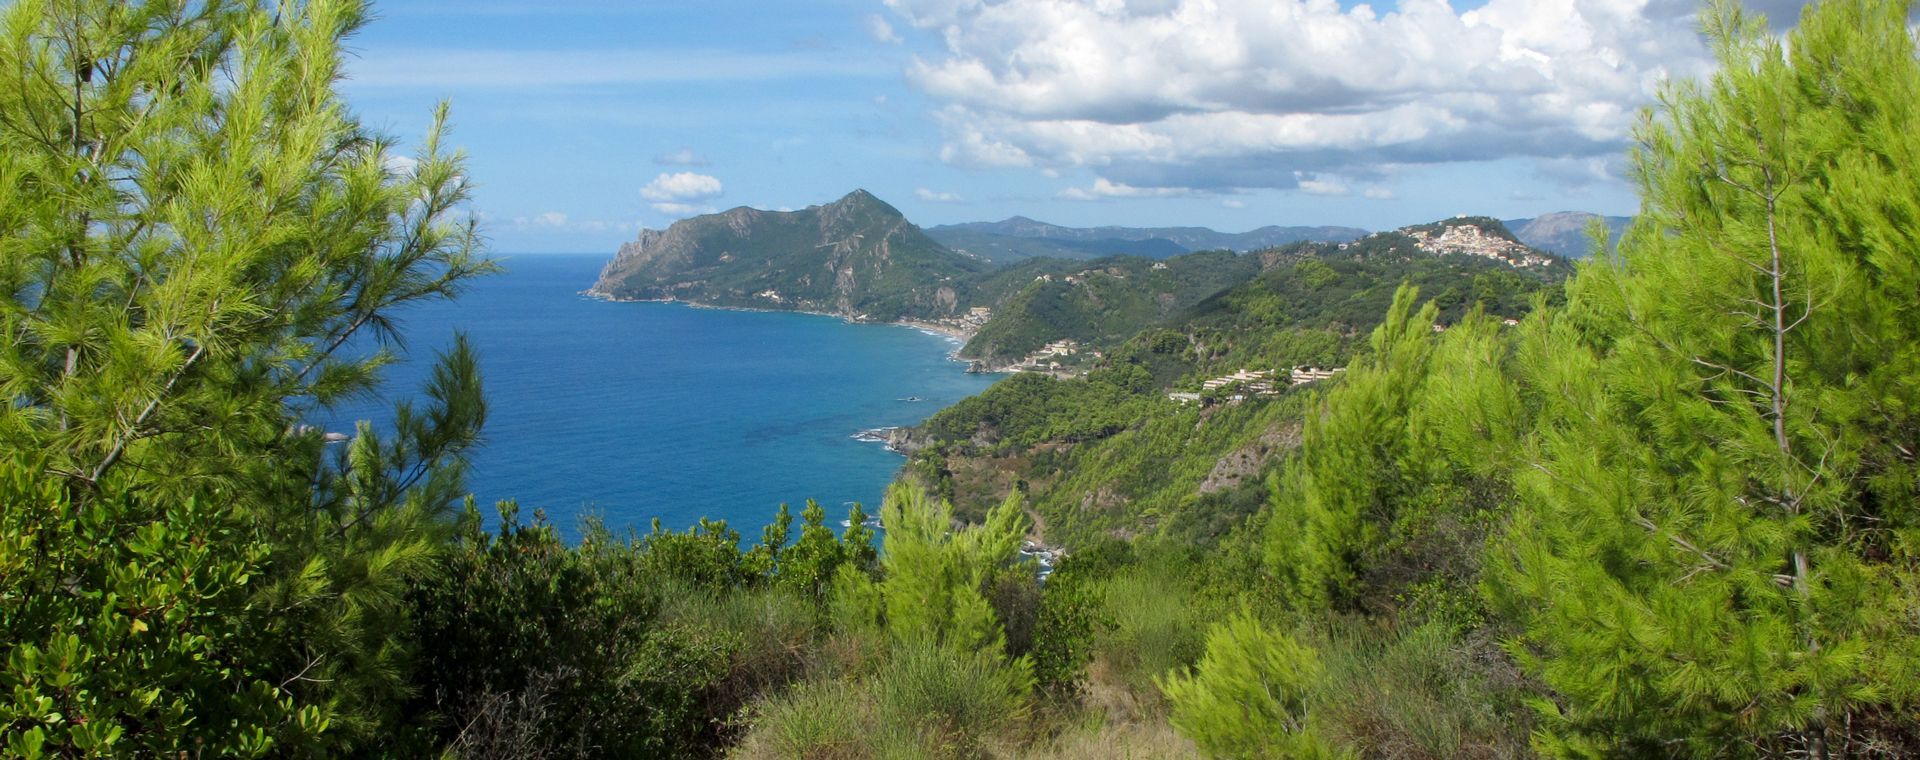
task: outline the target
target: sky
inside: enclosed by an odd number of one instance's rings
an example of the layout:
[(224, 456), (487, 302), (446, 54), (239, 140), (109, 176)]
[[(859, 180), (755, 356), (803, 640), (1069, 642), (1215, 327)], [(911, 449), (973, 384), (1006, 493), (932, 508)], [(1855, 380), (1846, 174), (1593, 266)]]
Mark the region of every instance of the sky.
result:
[[(365, 124), (416, 145), (437, 102), (451, 103), (452, 144), (466, 151), (475, 190), (472, 206), (495, 252), (611, 252), (643, 227), (661, 229), (679, 218), (739, 206), (796, 210), (866, 188), (923, 226), (1024, 216), (1071, 226), (1205, 226), (1234, 233), (1266, 225), (1344, 225), (1380, 230), (1467, 213), (1513, 219), (1566, 209), (1630, 215), (1637, 205), (1624, 173), (1633, 126), (1668, 78), (1699, 78), (1712, 70), (1690, 0), (1405, 0), (1366, 4), (1342, 0), (678, 0), (386, 0), (375, 4), (376, 19), (350, 41), (344, 95)], [(1790, 21), (1799, 0), (1749, 0), (1747, 6)]]

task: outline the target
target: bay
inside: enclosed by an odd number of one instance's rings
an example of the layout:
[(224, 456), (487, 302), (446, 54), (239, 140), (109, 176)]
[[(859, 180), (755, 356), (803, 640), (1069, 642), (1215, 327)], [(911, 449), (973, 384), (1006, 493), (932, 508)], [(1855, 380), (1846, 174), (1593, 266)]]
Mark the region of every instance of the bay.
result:
[(571, 536), (585, 515), (597, 515), (617, 532), (630, 526), (644, 532), (655, 517), (672, 529), (686, 529), (702, 518), (725, 519), (751, 541), (784, 501), (798, 509), (807, 498), (819, 500), (837, 524), (853, 501), (872, 512), (903, 460), (880, 445), (851, 438), (864, 429), (914, 424), (942, 408), (988, 387), (996, 377), (965, 374), (965, 365), (947, 358), (958, 342), (901, 326), (850, 324), (838, 318), (794, 313), (731, 311), (664, 303), (614, 303), (581, 296), (609, 257), (588, 254), (501, 256), (507, 273), (481, 279), (457, 300), (420, 305), (401, 312), (399, 328), (408, 340), (404, 361), (386, 369), (382, 394), (336, 408), (320, 418), (332, 430), (349, 429), (355, 419), (390, 420), (391, 401), (416, 395), (437, 354), (462, 330), (477, 351), (490, 408), (483, 444), (473, 455), (469, 485), (489, 516), (495, 500), (518, 499), (524, 514), (539, 508)]

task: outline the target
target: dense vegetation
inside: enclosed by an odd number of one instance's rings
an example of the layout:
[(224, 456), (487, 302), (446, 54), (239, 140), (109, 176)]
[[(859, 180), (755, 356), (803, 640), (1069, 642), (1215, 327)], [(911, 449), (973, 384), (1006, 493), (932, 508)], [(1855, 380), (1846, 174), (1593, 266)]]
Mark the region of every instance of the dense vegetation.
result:
[[(754, 542), (723, 523), (624, 535), (589, 523), (577, 543), (510, 501), (485, 512), (464, 495), (465, 459), (487, 417), (479, 366), (457, 339), (415, 403), (337, 443), (301, 423), (311, 410), (374, 388), (387, 354), (342, 353), (343, 345), (397, 340), (396, 307), (454, 294), (490, 268), (458, 213), (468, 173), (434, 128), (410, 162), (353, 119), (334, 91), (342, 42), (366, 19), (360, 3), (19, 1), (0, 16), (0, 66), (20, 74), (0, 98), (0, 558), (0, 751), (8, 756), (893, 757), (1910, 757), (1920, 753), (1920, 314), (1920, 67), (1904, 1), (1835, 0), (1813, 7), (1784, 42), (1730, 4), (1706, 14), (1723, 71), (1707, 84), (1671, 86), (1633, 158), (1644, 207), (1614, 256), (1587, 262), (1570, 280), (1519, 276), (1497, 264), (1369, 250), (1260, 256), (1263, 275), (1142, 326), (1081, 380), (1022, 374), (931, 419), (905, 478), (880, 505), (881, 545), (857, 506), (839, 533), (818, 505), (778, 513)], [(1226, 370), (1343, 362), (1345, 375), (1268, 398), (1171, 401), (1165, 394)], [(1043, 584), (1020, 545), (1033, 537), (1070, 550)]]

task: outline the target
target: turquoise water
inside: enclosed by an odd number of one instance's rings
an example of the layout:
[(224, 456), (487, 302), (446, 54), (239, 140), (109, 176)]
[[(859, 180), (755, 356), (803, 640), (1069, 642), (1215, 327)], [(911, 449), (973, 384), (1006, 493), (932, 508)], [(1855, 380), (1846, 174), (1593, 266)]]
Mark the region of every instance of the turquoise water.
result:
[(456, 330), (465, 331), (479, 356), (490, 406), (484, 445), (474, 456), (469, 485), (482, 504), (515, 497), (526, 513), (537, 507), (570, 532), (585, 514), (599, 514), (615, 531), (631, 526), (643, 531), (656, 516), (668, 527), (684, 529), (704, 517), (726, 520), (752, 541), (782, 501), (798, 506), (816, 498), (838, 522), (850, 501), (867, 504), (871, 513), (903, 459), (879, 445), (851, 439), (859, 430), (916, 423), (945, 406), (985, 389), (996, 377), (964, 374), (965, 365), (947, 359), (956, 342), (896, 325), (851, 325), (836, 318), (799, 314), (701, 309), (678, 304), (604, 302), (577, 295), (592, 283), (607, 256), (597, 255), (504, 256), (507, 273), (481, 280), (456, 302), (422, 305), (401, 313), (401, 330), (408, 339), (408, 362), (387, 369), (384, 399), (338, 409), (328, 428), (339, 430), (351, 420), (389, 418), (391, 399), (411, 395)]

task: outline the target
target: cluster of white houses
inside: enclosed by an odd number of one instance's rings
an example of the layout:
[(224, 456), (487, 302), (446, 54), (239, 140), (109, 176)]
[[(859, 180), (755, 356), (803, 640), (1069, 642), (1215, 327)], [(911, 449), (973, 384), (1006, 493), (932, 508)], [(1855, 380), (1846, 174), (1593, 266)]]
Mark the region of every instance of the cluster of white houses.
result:
[(1278, 385), (1282, 381), (1274, 370), (1240, 370), (1232, 374), (1206, 380), (1202, 384), (1203, 393), (1182, 392), (1168, 393), (1170, 399), (1184, 403), (1200, 402), (1205, 391), (1233, 390), (1233, 394), (1226, 397), (1229, 402), (1237, 403), (1251, 396), (1274, 396), (1283, 388), (1329, 379), (1345, 371), (1345, 368), (1322, 368), (1311, 366), (1299, 366), (1291, 369), (1284, 379), (1285, 385)]
[(1048, 344), (1024, 358), (1010, 369), (1016, 372), (1051, 372), (1058, 373), (1063, 369), (1059, 359), (1077, 354), (1079, 350), (1077, 342), (1071, 339), (1062, 339)]

